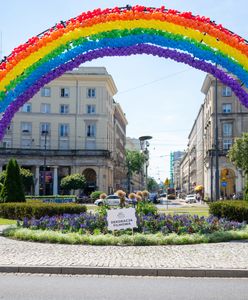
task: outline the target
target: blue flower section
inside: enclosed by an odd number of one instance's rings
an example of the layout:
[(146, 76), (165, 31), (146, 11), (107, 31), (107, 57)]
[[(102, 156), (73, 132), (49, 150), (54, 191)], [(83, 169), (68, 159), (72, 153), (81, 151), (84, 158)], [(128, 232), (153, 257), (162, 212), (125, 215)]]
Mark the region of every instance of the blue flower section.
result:
[(248, 72), (242, 68), (243, 67), (228, 57), (223, 55), (220, 51), (216, 51), (204, 45), (205, 50), (187, 40), (173, 40), (159, 35), (139, 34), (135, 35), (113, 38), (107, 38), (97, 41), (92, 41), (86, 42), (67, 51), (36, 68), (34, 72), (19, 84), (12, 90), (7, 92), (5, 97), (2, 101), (0, 108), (0, 112), (4, 112), (10, 103), (22, 94), (38, 80), (42, 77), (46, 76), (46, 74), (67, 62), (71, 61), (81, 54), (97, 49), (112, 48), (120, 48), (140, 44), (153, 44), (168, 48), (177, 49), (191, 54), (198, 59), (211, 62), (220, 66), (240, 79), (247, 88), (248, 86)]
[[(213, 216), (207, 217), (201, 217), (197, 215), (192, 216), (187, 214), (181, 215), (176, 215), (154, 214), (150, 213), (146, 214), (140, 213), (136, 215), (138, 228), (135, 229), (136, 232), (153, 233), (161, 232), (166, 235), (166, 234), (175, 233), (179, 235), (199, 233), (200, 234), (208, 234), (219, 231), (240, 230), (245, 228), (246, 224), (244, 221), (243, 223), (228, 220), (223, 218), (217, 219), (219, 218)], [(79, 214), (65, 214), (62, 216), (56, 216), (50, 217), (46, 216), (39, 219), (31, 218), (33, 219), (24, 218), (23, 222), (18, 223), (20, 227), (28, 228), (36, 230), (38, 229), (45, 230), (50, 230), (66, 232), (77, 232), (83, 234), (103, 233), (104, 234), (108, 233), (107, 222), (106, 215), (102, 215), (90, 213), (83, 213)]]

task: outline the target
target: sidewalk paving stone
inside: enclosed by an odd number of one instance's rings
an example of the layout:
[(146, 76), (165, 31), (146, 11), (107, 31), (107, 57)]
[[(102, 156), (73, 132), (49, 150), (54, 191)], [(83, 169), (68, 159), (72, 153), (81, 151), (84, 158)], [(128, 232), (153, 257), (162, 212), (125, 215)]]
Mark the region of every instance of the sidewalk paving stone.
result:
[(93, 267), (126, 268), (164, 268), (185, 269), (189, 268), (198, 269), (239, 269), (248, 270), (248, 243), (236, 241), (227, 243), (205, 244), (174, 246), (100, 246), (78, 245), (66, 245), (58, 244), (38, 243), (14, 240), (0, 236), (0, 266), (46, 266), (69, 267)]

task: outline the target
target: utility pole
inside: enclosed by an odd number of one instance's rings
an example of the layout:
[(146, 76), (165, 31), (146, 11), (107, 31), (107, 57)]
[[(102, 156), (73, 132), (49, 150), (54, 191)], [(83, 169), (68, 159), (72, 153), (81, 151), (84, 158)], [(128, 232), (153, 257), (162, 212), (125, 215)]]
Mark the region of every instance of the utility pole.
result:
[(215, 150), (211, 149), (210, 152), (211, 150), (210, 155), (210, 199), (212, 203), (213, 200), (213, 151)]
[(218, 81), (216, 77), (215, 80), (215, 182), (216, 198), (216, 202), (219, 198), (219, 154), (218, 135)]
[(43, 171), (43, 195), (46, 195), (46, 156), (47, 136), (48, 132), (47, 130), (43, 130), (45, 131), (41, 131), (43, 132), (41, 133), (45, 135), (44, 150), (44, 156)]

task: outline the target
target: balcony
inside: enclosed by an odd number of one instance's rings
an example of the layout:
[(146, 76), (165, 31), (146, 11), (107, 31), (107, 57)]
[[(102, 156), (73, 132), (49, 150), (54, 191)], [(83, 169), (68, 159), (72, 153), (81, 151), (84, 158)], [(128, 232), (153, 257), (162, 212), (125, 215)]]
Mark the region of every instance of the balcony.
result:
[(79, 156), (86, 157), (96, 157), (94, 156), (109, 158), (110, 156), (110, 151), (106, 150), (74, 150), (72, 149), (68, 150), (50, 149), (43, 150), (45, 149), (31, 149), (9, 148), (0, 148), (0, 156), (44, 156), (45, 152), (47, 157), (52, 156), (74, 156), (81, 157)]

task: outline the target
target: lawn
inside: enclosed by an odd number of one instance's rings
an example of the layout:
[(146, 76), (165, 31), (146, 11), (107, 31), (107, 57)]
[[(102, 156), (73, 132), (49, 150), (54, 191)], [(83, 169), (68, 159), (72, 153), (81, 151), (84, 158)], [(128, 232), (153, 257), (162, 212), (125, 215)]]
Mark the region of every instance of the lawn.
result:
[(0, 218), (0, 225), (9, 225), (16, 224), (16, 220), (12, 220)]
[(194, 206), (176, 207), (169, 207), (168, 211), (166, 207), (159, 209), (160, 212), (174, 214), (186, 214), (202, 216), (207, 217), (209, 216), (209, 207), (207, 206)]

